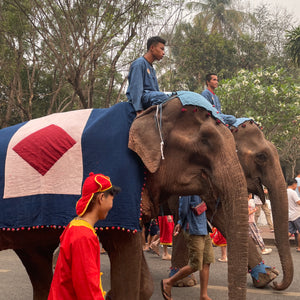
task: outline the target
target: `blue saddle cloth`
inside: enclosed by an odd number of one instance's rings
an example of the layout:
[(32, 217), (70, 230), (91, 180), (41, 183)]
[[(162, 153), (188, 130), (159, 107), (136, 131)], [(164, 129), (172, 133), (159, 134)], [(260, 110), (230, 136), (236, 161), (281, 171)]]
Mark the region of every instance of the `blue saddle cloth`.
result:
[(251, 120), (253, 119), (242, 117), (244, 118), (237, 118), (236, 122), (231, 126), (233, 126), (237, 128), (237, 127), (246, 122)]
[(183, 106), (188, 105), (193, 105), (201, 107), (205, 109), (212, 114), (212, 116), (220, 120), (221, 122), (225, 124), (225, 123), (223, 119), (218, 112), (206, 98), (199, 94), (194, 92), (188, 91), (177, 91), (177, 95), (181, 102)]
[[(60, 187), (72, 182), (74, 164), (65, 165), (66, 170), (58, 169), (57, 177), (60, 171), (66, 173), (65, 182), (57, 182), (54, 193), (38, 193), (26, 195), (26, 190), (22, 196), (14, 197), (13, 190), (7, 198), (4, 194), (5, 184), (16, 181), (21, 173), (24, 177), (24, 172), (22, 168), (23, 159), (13, 153), (22, 163), (17, 165), (15, 174), (10, 173), (9, 181), (4, 179), (8, 172), (6, 162), (8, 152), (13, 150), (7, 150), (11, 139), (25, 126), (29, 126), (31, 121), (6, 128), (0, 130), (0, 228), (7, 229), (19, 229), (24, 227), (51, 226), (66, 226), (70, 220), (76, 216), (75, 209), (76, 203), (80, 197), (81, 185), (90, 172), (101, 173), (109, 176), (113, 184), (121, 187), (122, 191), (115, 197), (113, 206), (106, 219), (97, 223), (96, 227), (118, 227), (133, 230), (139, 230), (140, 204), (142, 186), (144, 182), (144, 165), (136, 154), (128, 148), (128, 137), (130, 127), (136, 115), (131, 103), (124, 102), (107, 109), (95, 109), (89, 110), (88, 118), (84, 124), (81, 137), (76, 144), (81, 143), (82, 161), (77, 163), (82, 165), (82, 171), (76, 178), (80, 177), (79, 182), (79, 192), (73, 193), (60, 193)], [(61, 157), (44, 176), (33, 169), (36, 184), (54, 173), (55, 165), (61, 161)], [(66, 118), (73, 117), (73, 124), (65, 125), (64, 131), (68, 134), (68, 130), (74, 132), (74, 120), (73, 111), (68, 113), (54, 114)], [(16, 183), (13, 187), (14, 191), (24, 190), (30, 185), (30, 178), (21, 187)], [(72, 153), (69, 149), (61, 156), (65, 159)], [(42, 124), (48, 116), (35, 120)], [(32, 168), (24, 160), (24, 168)], [(54, 146), (62, 141), (56, 139)], [(38, 142), (36, 147), (40, 147)]]
[[(202, 107), (208, 111), (216, 118), (220, 120), (225, 124), (224, 120), (223, 119), (218, 112), (205, 97), (197, 93), (188, 91), (178, 91), (177, 94), (178, 97), (181, 101), (183, 106), (186, 105), (193, 105), (197, 106)], [(246, 122), (251, 120), (253, 119), (243, 117), (241, 118), (237, 118), (236, 122), (232, 125), (231, 126), (237, 127)]]

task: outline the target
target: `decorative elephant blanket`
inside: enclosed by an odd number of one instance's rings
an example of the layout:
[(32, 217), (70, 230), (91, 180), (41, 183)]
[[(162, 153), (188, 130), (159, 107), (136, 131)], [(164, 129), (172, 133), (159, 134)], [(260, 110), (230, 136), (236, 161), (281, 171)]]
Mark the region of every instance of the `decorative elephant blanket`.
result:
[(113, 206), (106, 219), (97, 223), (96, 227), (113, 227), (135, 231), (139, 229), (140, 206), (141, 192), (144, 180), (144, 167), (138, 156), (128, 148), (128, 136), (130, 127), (135, 117), (135, 112), (131, 104), (123, 102), (106, 109), (87, 109), (54, 114), (33, 120), (0, 130), (0, 229), (5, 230), (17, 230), (29, 228), (65, 226), (75, 215), (75, 205), (80, 196), (83, 182), (90, 172), (102, 173), (110, 177), (114, 185), (121, 186), (122, 192), (115, 197)]
[[(75, 206), (80, 196), (83, 182), (90, 172), (101, 173), (109, 176), (114, 184), (121, 187), (122, 191), (114, 200), (114, 204), (106, 219), (97, 223), (96, 226), (101, 228), (110, 227), (133, 231), (140, 230), (139, 226), (141, 193), (144, 182), (144, 167), (138, 156), (128, 148), (128, 136), (130, 127), (136, 115), (131, 104), (124, 102), (107, 109), (87, 109), (54, 114), (33, 120), (0, 130), (0, 229), (5, 230), (17, 230), (29, 228), (66, 226), (72, 218), (76, 217)], [(177, 96), (181, 101), (183, 105), (193, 105), (205, 108), (214, 117), (223, 121), (217, 111), (204, 97), (199, 94), (187, 91), (178, 91)]]

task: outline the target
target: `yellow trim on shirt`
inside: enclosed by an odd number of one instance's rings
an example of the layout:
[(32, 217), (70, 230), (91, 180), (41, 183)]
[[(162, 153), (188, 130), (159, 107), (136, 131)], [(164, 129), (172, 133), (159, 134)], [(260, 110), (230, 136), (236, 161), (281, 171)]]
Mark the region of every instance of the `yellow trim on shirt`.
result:
[(93, 226), (89, 223), (86, 221), (82, 219), (74, 218), (76, 219), (73, 219), (70, 223), (69, 228), (71, 228), (73, 226), (83, 226), (88, 228), (92, 230), (95, 235), (97, 235), (95, 230)]

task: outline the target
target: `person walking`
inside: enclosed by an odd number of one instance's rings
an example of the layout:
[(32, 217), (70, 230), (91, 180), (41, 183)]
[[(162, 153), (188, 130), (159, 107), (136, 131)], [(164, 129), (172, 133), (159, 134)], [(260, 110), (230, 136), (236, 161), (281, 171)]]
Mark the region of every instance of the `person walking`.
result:
[(163, 252), (162, 259), (165, 260), (171, 260), (171, 256), (168, 252), (168, 246), (172, 246), (172, 239), (174, 227), (173, 216), (171, 215), (161, 215), (163, 216), (158, 216), (159, 225), (160, 237), (160, 243), (163, 247)]
[(90, 173), (88, 178), (85, 181), (82, 188), (82, 195), (76, 205), (76, 213), (78, 216), (70, 222), (60, 237), (60, 249), (48, 298), (48, 300), (89, 300), (104, 300), (105, 293), (102, 289), (100, 267), (100, 245), (94, 226), (97, 221), (105, 219), (109, 211), (113, 205), (113, 197), (120, 192), (120, 188), (112, 185), (110, 178), (102, 174), (98, 174)]
[(249, 234), (255, 242), (260, 248), (261, 249), (261, 253), (265, 255), (271, 253), (272, 251), (272, 249), (270, 248), (266, 248), (262, 237), (260, 234), (260, 232), (255, 222), (255, 218), (254, 213), (256, 212), (257, 208), (255, 208), (255, 204), (253, 198), (252, 200), (252, 195), (250, 192), (248, 195), (248, 203), (249, 223)]
[[(274, 232), (274, 228), (271, 216), (271, 211), (266, 201), (265, 201), (264, 205), (259, 197), (260, 196), (254, 195), (253, 199), (254, 199), (256, 209), (255, 216), (255, 223), (258, 224), (258, 220), (261, 214), (261, 210), (263, 210), (264, 213), (266, 218), (267, 223), (271, 232)], [(264, 193), (267, 197), (268, 192), (267, 188), (264, 187)]]
[(296, 251), (300, 253), (300, 199), (296, 193), (297, 183), (296, 179), (289, 179), (287, 182), (287, 190), (289, 209), (289, 234), (295, 234), (295, 236), (297, 243), (297, 247)]
[(297, 192), (299, 199), (300, 197), (300, 170), (297, 170), (296, 174), (297, 174), (295, 178), (295, 179), (297, 182), (297, 187), (295, 191)]
[(219, 262), (227, 263), (228, 262), (227, 253), (227, 242), (225, 238), (221, 233), (216, 227), (213, 227), (212, 229), (212, 233), (210, 233), (210, 236), (212, 240), (213, 245), (217, 247), (220, 247), (221, 251), (221, 257), (219, 258), (218, 259)]
[(161, 280), (161, 289), (162, 295), (165, 300), (172, 300), (171, 293), (171, 289), (176, 282), (199, 270), (200, 272), (200, 300), (211, 300), (207, 292), (208, 289), (209, 273), (210, 264), (214, 262), (214, 254), (210, 237), (208, 233), (207, 226), (206, 214), (205, 212), (206, 206), (199, 196), (194, 195), (192, 196), (184, 196), (179, 198), (179, 220), (174, 230), (174, 235), (177, 235), (183, 229), (189, 252), (189, 263), (172, 276), (166, 279)]

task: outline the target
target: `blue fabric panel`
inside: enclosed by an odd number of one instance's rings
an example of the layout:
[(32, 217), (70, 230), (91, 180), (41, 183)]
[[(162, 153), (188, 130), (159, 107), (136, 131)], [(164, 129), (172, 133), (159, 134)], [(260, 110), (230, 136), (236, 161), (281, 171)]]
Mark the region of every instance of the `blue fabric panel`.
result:
[(128, 138), (130, 126), (136, 115), (132, 105), (127, 102), (123, 102), (115, 105), (108, 109), (94, 109), (89, 119), (83, 134), (82, 145), (83, 149), (84, 179), (88, 176), (89, 172), (102, 173), (110, 177), (113, 184), (121, 187), (121, 193), (115, 197), (113, 207), (106, 219), (97, 223), (97, 226), (105, 227), (118, 226), (130, 229), (139, 229), (140, 204), (141, 192), (143, 181), (144, 166), (138, 156), (132, 150), (128, 149)]
[[(84, 170), (83, 178), (85, 179), (90, 172), (101, 173), (110, 176), (113, 184), (122, 187), (122, 192), (115, 197), (114, 205), (106, 220), (98, 223), (97, 226), (118, 226), (133, 230), (139, 230), (140, 202), (142, 186), (144, 182), (144, 167), (138, 156), (128, 148), (128, 136), (130, 127), (135, 117), (135, 112), (132, 105), (128, 102), (124, 102), (107, 109), (94, 109), (92, 112), (83, 132), (82, 139), (83, 171)], [(0, 228), (16, 228), (38, 226), (48, 226), (52, 225), (61, 226), (65, 226), (76, 215), (75, 210), (76, 203), (81, 195), (41, 194), (30, 196), (3, 199), (5, 167), (6, 151), (9, 141), (16, 131), (25, 124), (25, 123), (0, 130)]]

